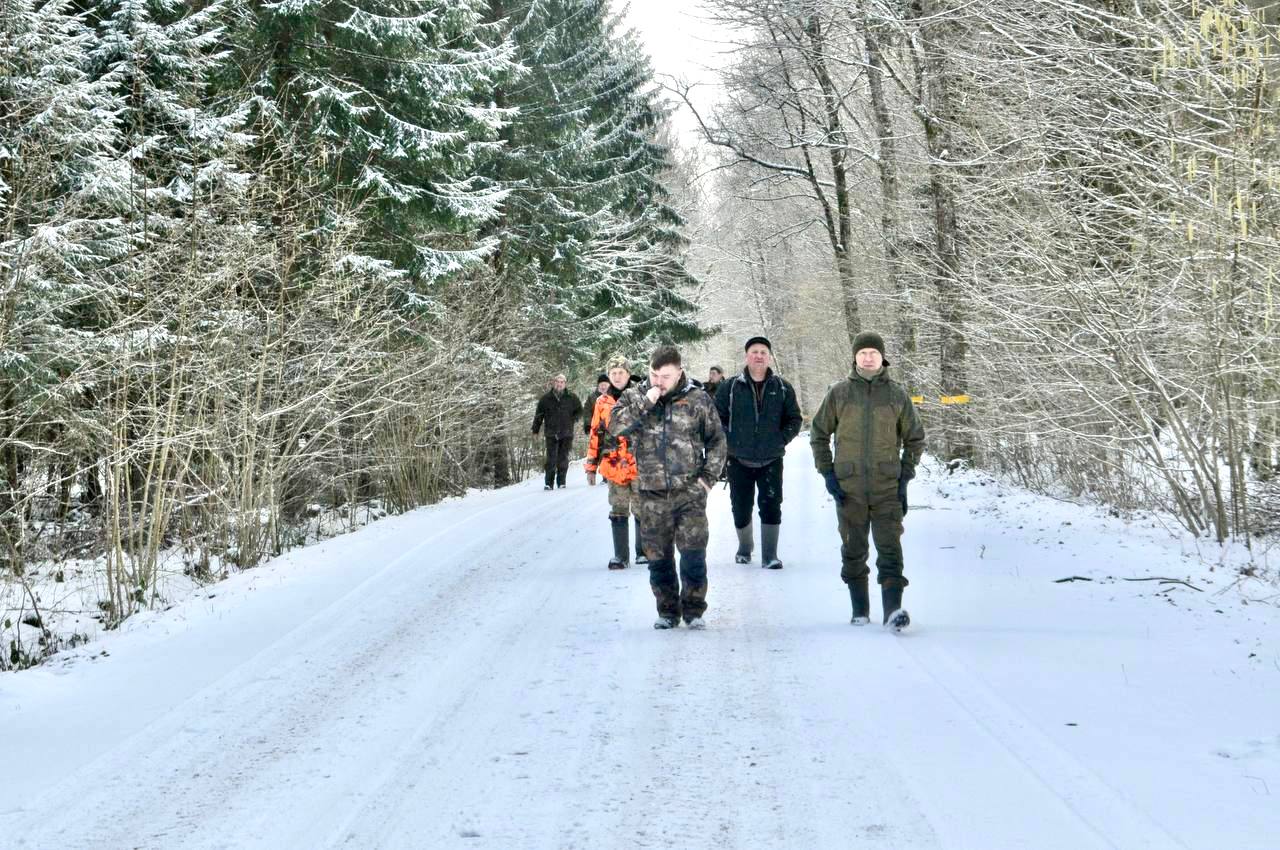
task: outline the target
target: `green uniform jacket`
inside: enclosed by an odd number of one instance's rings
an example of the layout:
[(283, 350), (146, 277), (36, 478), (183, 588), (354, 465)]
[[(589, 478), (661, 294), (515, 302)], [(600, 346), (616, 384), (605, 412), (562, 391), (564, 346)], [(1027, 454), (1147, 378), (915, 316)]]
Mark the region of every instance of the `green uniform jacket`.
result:
[[(833, 470), (847, 496), (870, 505), (897, 499), (898, 481), (906, 466), (911, 477), (924, 449), (925, 432), (907, 392), (882, 370), (873, 380), (867, 381), (855, 374), (831, 387), (811, 422), (810, 440), (817, 470), (823, 474)], [(834, 456), (831, 445), (833, 435), (835, 439)]]

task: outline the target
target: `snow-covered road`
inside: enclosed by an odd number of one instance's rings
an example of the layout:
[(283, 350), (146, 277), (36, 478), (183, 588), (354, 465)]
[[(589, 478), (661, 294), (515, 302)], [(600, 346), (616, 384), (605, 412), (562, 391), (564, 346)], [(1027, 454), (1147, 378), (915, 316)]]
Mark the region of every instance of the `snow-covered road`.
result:
[[(546, 494), (537, 480), (395, 517), (235, 577), (161, 615), (141, 619), (67, 663), (0, 678), (0, 847), (47, 848), (778, 848), (1274, 849), (1280, 845), (1280, 620), (1274, 607), (1243, 604), (1231, 577), (1181, 557), (1177, 544), (1082, 509), (933, 468), (913, 484), (906, 545), (913, 629), (903, 636), (849, 625), (834, 516), (802, 440), (788, 457), (781, 572), (734, 564), (727, 493), (717, 488), (713, 498), (707, 631), (656, 632), (645, 570), (607, 571), (609, 532), (604, 488), (587, 488), (576, 468), (568, 490)], [(1189, 578), (1204, 591), (1118, 579), (1159, 575)], [(1095, 581), (1054, 584), (1068, 574)]]

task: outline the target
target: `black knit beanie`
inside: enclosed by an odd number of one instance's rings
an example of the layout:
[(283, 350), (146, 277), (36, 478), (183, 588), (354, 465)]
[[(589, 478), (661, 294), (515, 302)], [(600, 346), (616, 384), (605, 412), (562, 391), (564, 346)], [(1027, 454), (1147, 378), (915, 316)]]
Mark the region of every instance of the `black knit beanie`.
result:
[[(872, 332), (861, 332), (855, 338), (853, 344), (853, 351), (855, 355), (863, 349), (872, 348), (876, 350), (885, 358), (885, 344), (883, 339), (879, 334)], [(884, 365), (889, 365), (888, 359), (884, 359)]]

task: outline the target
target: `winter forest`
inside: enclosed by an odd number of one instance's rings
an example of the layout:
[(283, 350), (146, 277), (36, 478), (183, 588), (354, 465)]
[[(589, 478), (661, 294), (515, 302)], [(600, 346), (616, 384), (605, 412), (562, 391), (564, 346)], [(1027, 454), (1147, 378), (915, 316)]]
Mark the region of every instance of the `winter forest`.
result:
[(0, 0), (0, 765), (0, 848), (19, 850), (337, 850), (1005, 850), (1275, 850), (1280, 829), (1280, 122), (1280, 0), (45, 0)]
[[(663, 113), (643, 54), (604, 2), (438, 0), (238, 2), (3, 0), (0, 35), (0, 228), (0, 457), (0, 582), (21, 587), (37, 564), (49, 572), (72, 560), (91, 563), (106, 625), (155, 602), (163, 572), (174, 570), (202, 579), (254, 564), (304, 540), (328, 512), (402, 511), (472, 487), (510, 484), (528, 469), (528, 384), (547, 368), (585, 370), (607, 351), (700, 336), (680, 217), (664, 188), (671, 158), (660, 140)], [(36, 628), (5, 610), (3, 666), (24, 665), (47, 650), (33, 593), (7, 595)]]
[[(851, 340), (862, 329), (880, 331), (929, 431), (929, 452), (948, 465), (986, 470), (1034, 491), (1128, 512), (1155, 510), (1206, 541), (1255, 543), (1280, 530), (1280, 31), (1275, 4), (1232, 0), (974, 0), (707, 0), (702, 13), (724, 33), (715, 101), (707, 106), (689, 80), (657, 74), (619, 8), (596, 0), (0, 0), (0, 669), (27, 667), (83, 637), (49, 625), (89, 589), (99, 626), (109, 629), (165, 600), (167, 580), (213, 581), (337, 530), (465, 492), (517, 482), (542, 461), (528, 425), (534, 403), (557, 371), (583, 396), (611, 353), (640, 358), (661, 341), (681, 345), (697, 378), (712, 361), (737, 370), (743, 337), (766, 333), (806, 415), (849, 369)], [(690, 116), (693, 134), (673, 132), (673, 114)]]

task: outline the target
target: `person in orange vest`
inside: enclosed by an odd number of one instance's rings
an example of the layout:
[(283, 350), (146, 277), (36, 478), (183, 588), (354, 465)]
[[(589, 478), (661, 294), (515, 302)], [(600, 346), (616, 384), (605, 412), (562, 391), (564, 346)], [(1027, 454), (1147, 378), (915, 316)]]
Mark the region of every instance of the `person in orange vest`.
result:
[(607, 564), (610, 571), (628, 567), (630, 545), (628, 518), (635, 517), (636, 533), (635, 547), (637, 564), (646, 563), (641, 544), (635, 489), (632, 485), (638, 473), (628, 437), (615, 438), (607, 431), (612, 409), (623, 392), (635, 382), (627, 358), (616, 354), (608, 363), (607, 374), (609, 386), (596, 401), (591, 414), (590, 438), (585, 466), (588, 484), (595, 487), (598, 475), (604, 478), (608, 484), (609, 517), (612, 530), (614, 554)]

